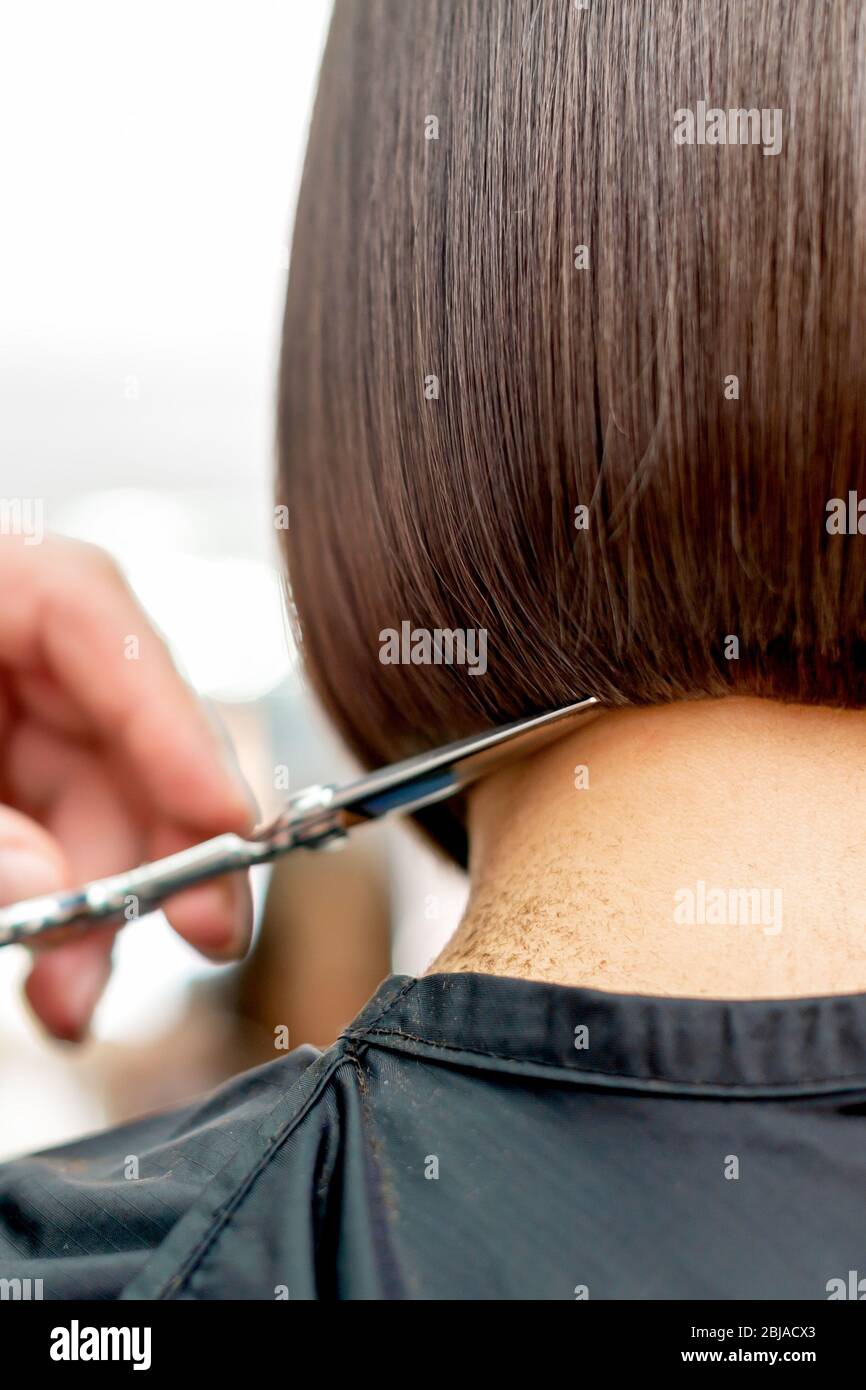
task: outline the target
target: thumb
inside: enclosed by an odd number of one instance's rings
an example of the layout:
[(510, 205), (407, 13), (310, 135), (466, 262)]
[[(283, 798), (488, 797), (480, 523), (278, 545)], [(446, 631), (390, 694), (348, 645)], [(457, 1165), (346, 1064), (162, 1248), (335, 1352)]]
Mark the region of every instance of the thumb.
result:
[[(49, 946), (41, 940), (33, 945), (34, 961), (25, 986), (25, 994), (34, 1012), (50, 1032), (61, 1038), (76, 1040), (83, 1036), (96, 1003), (108, 977), (113, 929)], [(0, 805), (0, 906), (54, 892), (68, 885), (69, 877), (65, 859), (59, 845), (45, 829), (19, 812)]]
[(8, 906), (20, 900), (57, 891), (64, 886), (66, 879), (66, 866), (64, 857), (57, 843), (46, 830), (24, 815), (6, 806), (0, 806), (0, 906)]

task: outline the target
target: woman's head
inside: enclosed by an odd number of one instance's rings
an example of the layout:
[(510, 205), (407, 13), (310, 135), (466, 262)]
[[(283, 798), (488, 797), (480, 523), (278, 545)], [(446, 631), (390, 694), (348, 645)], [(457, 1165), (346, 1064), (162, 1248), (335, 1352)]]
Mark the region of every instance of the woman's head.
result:
[[(360, 757), (372, 764), (590, 693), (620, 705), (746, 692), (821, 703), (866, 704), (866, 536), (828, 533), (828, 502), (866, 488), (866, 24), (859, 6), (647, 0), (640, 5), (566, 0), (338, 0), (319, 87), (297, 217), (284, 328), (279, 425), (280, 487), (292, 521), (287, 536), (290, 577), (307, 665), (327, 707)], [(438, 810), (426, 823), (458, 858), (464, 850), (454, 811)]]

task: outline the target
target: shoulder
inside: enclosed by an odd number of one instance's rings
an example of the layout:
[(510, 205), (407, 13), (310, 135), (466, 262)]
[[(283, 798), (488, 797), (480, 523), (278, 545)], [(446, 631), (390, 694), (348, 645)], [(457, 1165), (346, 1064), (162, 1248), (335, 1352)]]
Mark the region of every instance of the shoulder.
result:
[(290, 1124), (294, 1111), (303, 1107), (308, 1075), (321, 1066), (324, 1054), (304, 1046), (275, 1061), (239, 1075), (206, 1096), (178, 1109), (144, 1116), (122, 1126), (44, 1152), (0, 1164), (0, 1280), (40, 1283), (38, 1297), (78, 1298), (110, 1298), (118, 1295), (225, 1170), (254, 1163), (273, 1125)]

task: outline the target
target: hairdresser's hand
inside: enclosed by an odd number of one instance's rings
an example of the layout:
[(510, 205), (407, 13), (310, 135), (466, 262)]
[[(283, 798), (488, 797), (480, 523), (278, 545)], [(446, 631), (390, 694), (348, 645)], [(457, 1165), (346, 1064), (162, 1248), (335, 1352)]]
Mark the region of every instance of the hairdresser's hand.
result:
[[(55, 537), (29, 546), (20, 537), (0, 536), (0, 905), (67, 887), (178, 850), (197, 840), (226, 831), (249, 829), (254, 816), (251, 798), (221, 736), (184, 681), (111, 560), (95, 548)], [(37, 948), (25, 991), (33, 1008), (51, 1033), (68, 1039), (81, 1037), (109, 975), (113, 929), (101, 928), (62, 943)], [(235, 875), (179, 894), (165, 906), (173, 928), (208, 957), (224, 960), (243, 953), (249, 941), (251, 914), (247, 876)]]

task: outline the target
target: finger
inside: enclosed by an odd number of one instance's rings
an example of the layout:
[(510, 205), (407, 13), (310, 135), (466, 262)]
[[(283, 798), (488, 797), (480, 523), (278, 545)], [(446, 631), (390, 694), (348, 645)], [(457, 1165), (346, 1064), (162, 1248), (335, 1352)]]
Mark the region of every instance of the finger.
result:
[(51, 537), (42, 547), (24, 547), (17, 537), (0, 537), (0, 590), (5, 596), (0, 618), (0, 656), (19, 670), (47, 671), (86, 718), (96, 738), (123, 751), (156, 810), (173, 821), (186, 823), (205, 834), (229, 829), (246, 830), (254, 819), (249, 792), (200, 703), (176, 670), (163, 640), (157, 635), (111, 560), (95, 548)]
[[(132, 811), (127, 787), (113, 779), (98, 753), (31, 722), (17, 726), (9, 743), (7, 759), (7, 783), (22, 809), (38, 816), (65, 851), (65, 859), (76, 882), (118, 872), (148, 858), (158, 858), (188, 847), (198, 838), (185, 827), (166, 822), (143, 827)], [(212, 959), (223, 960), (243, 955), (251, 935), (251, 904), (247, 876), (232, 874), (174, 896), (165, 906), (171, 925), (195, 947)]]
[(121, 871), (139, 862), (144, 851), (144, 834), (127, 791), (98, 751), (28, 720), (15, 726), (7, 740), (5, 767), (6, 787), (16, 806), (40, 820), (59, 844), (76, 882)]
[(23, 716), (36, 719), (44, 726), (84, 741), (92, 739), (93, 731), (90, 722), (74, 701), (68, 692), (59, 685), (53, 676), (44, 671), (30, 672), (14, 673), (10, 681), (11, 692), (17, 707)]
[(85, 1036), (97, 1003), (109, 979), (111, 970), (111, 953), (116, 929), (103, 927), (94, 929), (56, 946), (44, 945), (35, 952), (35, 961), (25, 984), (25, 994), (32, 1008), (45, 1027), (56, 1037), (69, 1041), (79, 1041)]
[[(199, 885), (169, 898), (162, 908), (173, 928), (186, 940), (209, 959), (223, 961), (239, 958), (247, 951), (251, 937), (253, 915), (249, 876), (245, 873), (234, 873)], [(152, 834), (149, 851), (150, 856), (156, 858), (187, 848), (192, 842), (188, 832), (181, 827), (161, 826)]]
[[(97, 941), (83, 938), (51, 949), (42, 949), (25, 986), (25, 993), (38, 1016), (50, 1031), (60, 1038), (78, 1038), (84, 1032), (109, 971), (110, 934), (102, 930)], [(67, 885), (69, 877), (68, 865), (57, 843), (47, 831), (20, 813), (7, 807), (0, 807), (0, 905), (55, 892)]]
[[(7, 781), (23, 807), (39, 815), (55, 846), (61, 850), (69, 884), (116, 872), (140, 861), (144, 840), (141, 828), (127, 812), (121, 790), (115, 785), (105, 764), (94, 751), (30, 722), (15, 727), (8, 751)], [(46, 1028), (60, 1038), (76, 1040), (84, 1036), (109, 975), (114, 930), (101, 928), (82, 934), (50, 934), (34, 947), (34, 962), (25, 987), (26, 998)]]
[(6, 906), (21, 900), (57, 891), (65, 885), (68, 869), (61, 850), (48, 832), (24, 815), (5, 806), (0, 806), (0, 906)]
[[(186, 827), (169, 822), (142, 825), (132, 812), (127, 788), (113, 779), (96, 753), (32, 723), (19, 726), (10, 741), (7, 763), (7, 782), (22, 808), (39, 817), (62, 847), (76, 882), (121, 871), (146, 859), (156, 859), (186, 848), (199, 838)], [(173, 927), (195, 947), (213, 959), (225, 960), (242, 955), (250, 942), (251, 906), (247, 875), (230, 875), (198, 886), (168, 900), (165, 911)]]

